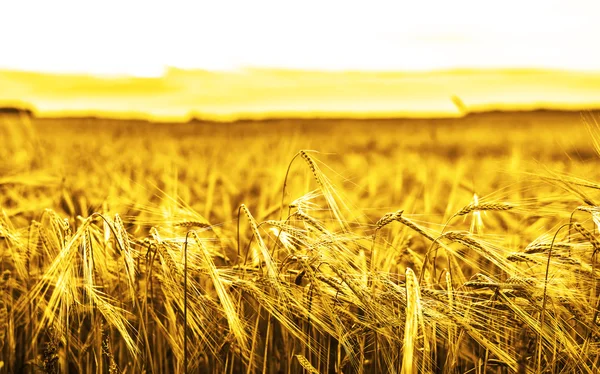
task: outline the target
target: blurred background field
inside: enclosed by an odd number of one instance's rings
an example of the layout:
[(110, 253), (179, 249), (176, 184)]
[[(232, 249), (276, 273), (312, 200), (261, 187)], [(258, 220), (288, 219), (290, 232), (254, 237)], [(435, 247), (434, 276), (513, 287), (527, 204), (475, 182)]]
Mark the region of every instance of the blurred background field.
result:
[[(161, 123), (90, 118), (25, 118), (8, 115), (2, 118), (1, 181), (5, 190), (3, 208), (9, 212), (26, 215), (43, 207), (58, 208), (71, 215), (84, 214), (104, 205), (116, 211), (149, 203), (160, 204), (161, 192), (184, 201), (214, 223), (230, 222), (240, 202), (252, 206), (260, 217), (279, 205), (285, 171), (292, 157), (300, 150), (316, 150), (315, 157), (326, 165), (325, 172), (357, 208), (374, 217), (382, 210), (400, 207), (420, 213), (441, 216), (471, 199), (473, 194), (485, 195), (527, 178), (526, 172), (541, 173), (546, 167), (559, 172), (590, 174), (596, 155), (590, 131), (584, 122), (593, 123), (595, 113), (535, 111), (531, 112), (496, 112), (472, 114), (462, 118), (438, 119), (311, 119), (268, 120), (264, 121)], [(310, 187), (306, 170), (296, 166), (292, 171), (292, 181), (296, 182), (292, 195)], [(462, 185), (450, 199), (449, 191), (458, 179)]]

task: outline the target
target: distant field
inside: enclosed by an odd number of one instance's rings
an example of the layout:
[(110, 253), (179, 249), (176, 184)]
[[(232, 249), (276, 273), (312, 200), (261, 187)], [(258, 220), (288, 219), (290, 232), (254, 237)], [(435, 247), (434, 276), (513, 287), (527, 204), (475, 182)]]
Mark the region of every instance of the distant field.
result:
[(226, 123), (157, 123), (100, 119), (47, 119), (0, 115), (0, 270), (4, 271), (0, 284), (0, 372), (185, 372), (345, 372), (430, 372), (463, 373), (595, 372), (599, 370), (600, 272), (595, 268), (600, 220), (599, 113), (537, 111), (482, 113), (455, 119), (417, 120), (281, 120)]
[[(176, 194), (201, 213), (211, 212), (219, 223), (231, 219), (231, 214), (241, 202), (251, 203), (258, 212), (279, 205), (283, 177), (291, 157), (301, 149), (320, 151), (314, 156), (332, 169), (328, 175), (336, 180), (353, 203), (365, 209), (389, 208), (401, 205), (406, 194), (429, 194), (441, 184), (452, 183), (458, 178), (482, 195), (492, 193), (503, 181), (509, 183), (515, 171), (541, 171), (537, 161), (564, 171), (571, 171), (582, 162), (595, 161), (596, 154), (580, 113), (547, 112), (531, 113), (473, 114), (463, 119), (413, 120), (278, 120), (262, 122), (176, 124), (94, 119), (35, 119), (23, 128), (17, 126), (9, 129), (0, 154), (4, 160), (2, 174), (8, 176), (34, 171), (36, 176), (50, 178), (58, 184), (53, 191), (61, 195), (63, 190), (86, 199), (88, 204), (109, 203), (120, 210), (123, 204), (146, 204), (157, 192), (157, 188), (169, 193), (168, 189), (177, 188)], [(316, 188), (306, 182), (308, 173), (298, 166), (291, 175), (301, 183), (296, 193), (305, 193), (304, 188)], [(415, 206), (417, 212), (430, 213), (436, 208), (445, 210), (449, 202), (431, 198), (438, 207)], [(60, 199), (51, 193), (46, 196), (55, 208)], [(224, 200), (231, 199), (231, 209), (222, 205)], [(462, 191), (466, 199), (472, 198), (472, 192)], [(225, 188), (209, 188), (211, 183)], [(215, 194), (207, 199), (206, 192)]]

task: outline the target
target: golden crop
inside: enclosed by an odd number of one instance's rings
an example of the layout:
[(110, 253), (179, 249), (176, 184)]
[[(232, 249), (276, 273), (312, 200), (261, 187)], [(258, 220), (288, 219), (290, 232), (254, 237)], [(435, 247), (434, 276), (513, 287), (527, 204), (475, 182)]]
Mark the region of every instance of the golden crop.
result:
[(594, 140), (598, 140), (592, 115), (534, 112), (473, 114), (461, 119), (417, 120), (279, 120), (259, 122), (166, 124), (98, 119), (32, 119), (6, 115), (0, 119), (0, 372), (108, 372), (321, 373), (428, 372), (461, 373), (598, 372), (599, 366), (600, 274), (597, 267), (600, 174)]

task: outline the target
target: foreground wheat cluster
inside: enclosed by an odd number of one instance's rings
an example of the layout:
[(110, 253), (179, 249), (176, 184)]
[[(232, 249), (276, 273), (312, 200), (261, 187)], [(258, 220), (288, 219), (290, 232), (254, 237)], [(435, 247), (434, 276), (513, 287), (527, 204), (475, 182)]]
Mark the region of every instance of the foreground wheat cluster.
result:
[[(156, 221), (100, 209), (72, 216), (49, 209), (41, 210), (27, 223), (5, 210), (0, 218), (0, 247), (2, 262), (0, 310), (1, 371), (60, 372), (206, 372), (223, 373), (256, 372), (355, 373), (378, 372), (417, 373), (597, 372), (599, 366), (600, 310), (599, 273), (596, 262), (600, 209), (584, 191), (600, 188), (595, 184), (555, 175), (545, 181), (558, 184), (584, 201), (575, 205), (576, 199), (561, 206), (560, 221), (527, 243), (501, 229), (510, 219), (533, 226), (548, 204), (539, 202), (474, 199), (453, 211), (444, 222), (430, 222), (401, 206), (373, 221), (355, 212), (330, 180), (316, 152), (300, 151), (293, 159), (284, 178), (281, 204), (257, 221), (251, 205), (239, 204), (237, 218), (228, 229), (183, 206), (187, 214)], [(305, 171), (307, 191), (295, 197), (285, 190), (289, 176), (300, 169)], [(66, 211), (75, 211), (73, 201), (65, 199)]]

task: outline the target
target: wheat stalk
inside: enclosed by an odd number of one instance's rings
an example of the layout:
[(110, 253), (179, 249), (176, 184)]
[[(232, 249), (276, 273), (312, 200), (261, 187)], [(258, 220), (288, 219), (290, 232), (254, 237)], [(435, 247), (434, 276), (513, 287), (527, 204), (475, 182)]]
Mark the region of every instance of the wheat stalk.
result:
[(392, 213), (387, 213), (380, 218), (375, 225), (376, 227), (376, 232), (392, 222), (396, 221), (412, 229), (424, 237), (428, 239), (433, 242), (436, 240), (433, 236), (427, 233), (424, 229), (407, 218), (403, 216), (404, 210), (399, 210)]
[(297, 360), (303, 368), (305, 370), (309, 373), (312, 374), (319, 374), (319, 371), (315, 368), (314, 368), (310, 362), (305, 356), (299, 354), (295, 355), (295, 356)]
[(579, 223), (575, 221), (572, 225), (575, 229), (578, 232), (593, 246), (594, 250), (594, 252), (598, 252), (600, 249), (600, 243), (596, 238), (593, 233), (589, 231), (589, 230)]
[(307, 223), (320, 232), (324, 234), (328, 234), (328, 232), (324, 226), (318, 221), (314, 218), (303, 212), (302, 210), (298, 209), (295, 213), (296, 216)]
[(196, 221), (179, 221), (174, 224), (174, 226), (178, 227), (189, 228), (212, 228), (212, 225), (209, 224), (204, 222)]
[(513, 204), (501, 202), (497, 202), (493, 203), (483, 203), (475, 204), (473, 203), (469, 204), (456, 213), (455, 216), (463, 216), (475, 211), (504, 211), (513, 209), (515, 207)]

